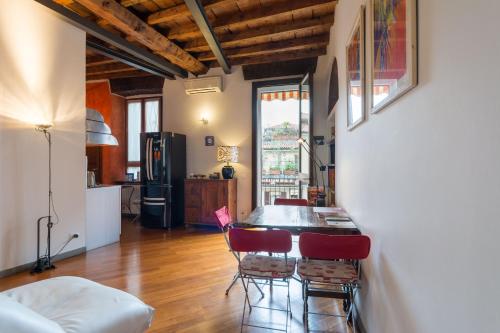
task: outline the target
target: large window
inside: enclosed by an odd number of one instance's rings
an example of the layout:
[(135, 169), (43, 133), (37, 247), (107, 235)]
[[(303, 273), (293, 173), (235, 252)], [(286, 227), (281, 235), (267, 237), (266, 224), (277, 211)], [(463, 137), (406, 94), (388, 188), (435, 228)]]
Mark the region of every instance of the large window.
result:
[(160, 96), (155, 98), (135, 99), (127, 101), (127, 173), (132, 173), (136, 174), (140, 169), (140, 133), (145, 132), (157, 132), (161, 131), (161, 100)]

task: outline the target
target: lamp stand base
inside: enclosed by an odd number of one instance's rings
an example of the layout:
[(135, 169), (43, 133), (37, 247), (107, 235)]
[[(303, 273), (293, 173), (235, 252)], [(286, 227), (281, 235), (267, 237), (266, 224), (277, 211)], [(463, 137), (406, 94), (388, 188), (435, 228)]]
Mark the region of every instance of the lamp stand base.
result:
[(43, 272), (47, 270), (55, 269), (56, 267), (57, 266), (53, 265), (47, 257), (43, 257), (38, 259), (35, 265), (31, 271), (31, 274), (38, 274)]
[(233, 179), (235, 171), (233, 167), (229, 165), (227, 165), (222, 168), (222, 175), (224, 179)]
[(325, 193), (321, 192), (317, 194), (316, 206), (319, 207), (325, 207), (326, 205), (326, 197)]

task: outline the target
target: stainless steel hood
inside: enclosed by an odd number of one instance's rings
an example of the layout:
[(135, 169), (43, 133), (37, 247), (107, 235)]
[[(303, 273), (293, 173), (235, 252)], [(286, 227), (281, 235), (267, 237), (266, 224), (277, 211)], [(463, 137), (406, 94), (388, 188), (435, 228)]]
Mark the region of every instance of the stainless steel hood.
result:
[(97, 111), (92, 109), (87, 108), (86, 113), (86, 146), (118, 146), (118, 142), (116, 138), (112, 135), (110, 127), (106, 124), (105, 124), (103, 116)]

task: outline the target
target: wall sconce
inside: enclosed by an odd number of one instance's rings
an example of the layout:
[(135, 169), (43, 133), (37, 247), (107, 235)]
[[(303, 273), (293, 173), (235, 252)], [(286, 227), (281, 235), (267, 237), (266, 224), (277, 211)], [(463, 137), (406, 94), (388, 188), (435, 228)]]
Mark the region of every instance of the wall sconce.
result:
[(203, 125), (207, 125), (208, 124), (208, 120), (205, 116), (201, 116), (203, 117), (199, 120), (201, 121)]

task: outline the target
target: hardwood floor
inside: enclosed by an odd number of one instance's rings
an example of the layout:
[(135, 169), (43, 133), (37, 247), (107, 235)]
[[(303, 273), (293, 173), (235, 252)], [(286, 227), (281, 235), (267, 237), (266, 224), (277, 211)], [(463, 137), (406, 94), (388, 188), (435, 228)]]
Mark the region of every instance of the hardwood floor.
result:
[[(179, 229), (171, 232), (143, 229), (139, 225), (124, 221), (121, 242), (90, 251), (85, 254), (57, 262), (57, 269), (33, 276), (28, 273), (20, 273), (0, 280), (0, 291), (35, 281), (55, 276), (68, 275), (81, 276), (109, 286), (123, 290), (135, 295), (156, 309), (150, 332), (239, 332), (243, 306), (244, 294), (240, 281), (235, 285), (227, 297), (224, 292), (232, 278), (237, 266), (235, 259), (228, 250), (221, 234), (215, 230), (197, 229)], [(350, 332), (350, 327), (346, 327), (344, 318), (317, 316), (309, 316), (309, 332)], [(291, 332), (303, 332), (301, 287), (297, 281), (291, 281), (291, 297), (293, 314)], [(250, 321), (277, 328), (284, 328), (284, 315), (276, 311), (254, 309), (250, 317)], [(273, 287), (272, 298), (267, 285), (264, 290), (265, 296), (259, 304), (270, 304), (274, 307), (285, 307), (286, 288)], [(310, 299), (310, 311), (342, 313), (341, 303), (328, 299)], [(259, 302), (259, 296), (257, 290), (251, 286), (252, 303)], [(247, 328), (243, 332), (263, 332), (271, 330)]]

